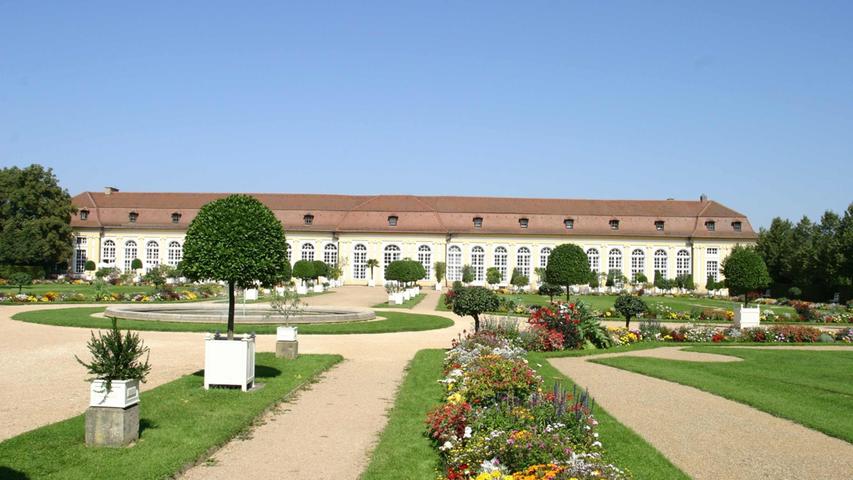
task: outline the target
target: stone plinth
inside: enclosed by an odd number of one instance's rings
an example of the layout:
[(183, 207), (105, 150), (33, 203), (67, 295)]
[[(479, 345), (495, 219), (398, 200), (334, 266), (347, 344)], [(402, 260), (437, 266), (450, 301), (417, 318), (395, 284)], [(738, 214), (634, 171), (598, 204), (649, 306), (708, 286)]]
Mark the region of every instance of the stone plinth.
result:
[(86, 410), (85, 423), (85, 439), (87, 446), (108, 447), (123, 447), (139, 439), (139, 403), (126, 408), (106, 407), (90, 407)]
[(280, 358), (291, 359), (296, 359), (298, 355), (298, 341), (286, 341), (280, 340), (276, 342), (276, 357)]

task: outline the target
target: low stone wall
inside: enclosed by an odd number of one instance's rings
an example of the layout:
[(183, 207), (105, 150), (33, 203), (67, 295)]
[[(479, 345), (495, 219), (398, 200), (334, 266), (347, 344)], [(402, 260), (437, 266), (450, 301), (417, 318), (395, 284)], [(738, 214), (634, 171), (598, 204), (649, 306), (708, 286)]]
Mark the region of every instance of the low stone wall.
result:
[[(188, 304), (172, 305), (156, 304), (140, 305), (116, 305), (107, 307), (104, 316), (132, 320), (182, 322), (187, 323), (221, 323), (227, 321), (227, 305), (219, 304)], [(288, 317), (287, 323), (297, 324), (338, 323), (364, 321), (376, 318), (375, 312), (369, 309), (312, 306), (300, 309), (301, 313)], [(280, 324), (285, 322), (285, 318), (265, 304), (235, 305), (235, 324)]]

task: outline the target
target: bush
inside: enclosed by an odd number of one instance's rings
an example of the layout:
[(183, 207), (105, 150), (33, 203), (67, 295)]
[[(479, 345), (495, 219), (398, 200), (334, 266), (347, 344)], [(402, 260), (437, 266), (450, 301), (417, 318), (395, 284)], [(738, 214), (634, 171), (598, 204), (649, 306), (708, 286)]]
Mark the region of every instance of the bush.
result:
[[(87, 345), (92, 357), (91, 363), (86, 363), (75, 356), (78, 362), (83, 365), (92, 377), (90, 380), (99, 379), (107, 380), (107, 390), (111, 390), (111, 381), (116, 380), (138, 380), (144, 382), (151, 368), (148, 362), (149, 350), (136, 332), (127, 331), (123, 336), (117, 327), (116, 319), (112, 318), (112, 328), (105, 333), (99, 332), (97, 337), (91, 331), (91, 337)], [(141, 361), (142, 355), (146, 355), (145, 361)]]
[(134, 258), (131, 263), (131, 269), (136, 270), (141, 269), (143, 266), (142, 261), (138, 258)]
[(799, 298), (802, 294), (802, 290), (795, 286), (793, 286), (788, 289), (788, 296), (795, 299)]
[(744, 295), (744, 305), (748, 304), (749, 294), (765, 288), (770, 284), (771, 280), (764, 260), (754, 247), (746, 247), (737, 245), (732, 250), (728, 257), (722, 261), (722, 272), (725, 277), (725, 285), (729, 290), (730, 295)]
[(434, 267), (436, 279), (439, 283), (445, 278), (446, 270), (446, 262), (435, 262)]
[(313, 279), (316, 279), (320, 277), (327, 277), (329, 268), (327, 264), (320, 260), (315, 260), (311, 263), (313, 263)]
[(0, 266), (0, 278), (10, 279), (15, 272), (21, 272), (29, 274), (32, 279), (44, 279), (46, 274), (45, 268), (41, 266), (19, 265), (13, 265), (5, 264)]
[(18, 287), (19, 293), (20, 294), (23, 287), (32, 284), (32, 277), (28, 273), (24, 272), (15, 272), (10, 275), (9, 279), (9, 283), (13, 285)]
[(87, 271), (92, 272), (90, 271), (95, 271), (97, 267), (96, 266), (95, 262), (91, 260), (87, 260), (84, 265), (84, 270)]
[(548, 283), (543, 283), (538, 290), (539, 295), (549, 296), (551, 302), (553, 302), (555, 296), (562, 294), (562, 288), (561, 286)]
[(514, 286), (518, 288), (522, 288), (529, 285), (529, 278), (521, 273), (521, 272), (514, 268), (512, 272), (510, 283)]
[(480, 328), (480, 315), (484, 313), (497, 310), (499, 306), (499, 300), (497, 295), (493, 291), (483, 287), (475, 286), (471, 287), (454, 288), (453, 292), (448, 294), (452, 301), (451, 308), (454, 313), (461, 316), (473, 316), (475, 323), (475, 332), (478, 332)]
[(559, 303), (533, 309), (527, 322), (534, 328), (544, 329), (552, 337), (551, 341), (562, 339), (562, 343), (556, 349), (578, 349), (583, 348), (588, 344), (598, 348), (605, 348), (611, 345), (611, 340), (605, 329), (582, 303), (574, 304)]
[(474, 281), (474, 271), (471, 265), (466, 264), (462, 268), (462, 283), (469, 284)]
[(314, 262), (306, 260), (298, 260), (293, 267), (292, 272), (293, 277), (306, 281), (316, 278)]
[(637, 296), (631, 295), (619, 295), (614, 304), (614, 308), (626, 319), (625, 328), (628, 329), (632, 318), (648, 311), (648, 307), (645, 302)]
[(570, 286), (589, 283), (591, 275), (588, 257), (580, 246), (573, 244), (563, 244), (556, 247), (551, 253), (548, 258), (545, 275), (547, 283), (551, 283), (565, 287), (568, 301), (570, 294)]
[(495, 285), (499, 284), (502, 280), (502, 275), (500, 270), (496, 267), (489, 267), (486, 273), (486, 277), (487, 283), (491, 285)]

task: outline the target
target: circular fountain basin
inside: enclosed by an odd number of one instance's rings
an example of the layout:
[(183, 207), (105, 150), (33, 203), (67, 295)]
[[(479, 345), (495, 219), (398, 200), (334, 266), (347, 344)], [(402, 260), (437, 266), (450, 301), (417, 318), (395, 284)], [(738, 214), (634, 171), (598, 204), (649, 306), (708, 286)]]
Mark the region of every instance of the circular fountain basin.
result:
[[(376, 316), (373, 310), (351, 307), (303, 307), (297, 313), (286, 318), (265, 304), (235, 305), (235, 324), (280, 324), (284, 323), (301, 324), (340, 323), (373, 320)], [(228, 309), (227, 304), (126, 304), (110, 306), (106, 310), (104, 316), (132, 320), (161, 321), (192, 323), (221, 323), (227, 321)]]

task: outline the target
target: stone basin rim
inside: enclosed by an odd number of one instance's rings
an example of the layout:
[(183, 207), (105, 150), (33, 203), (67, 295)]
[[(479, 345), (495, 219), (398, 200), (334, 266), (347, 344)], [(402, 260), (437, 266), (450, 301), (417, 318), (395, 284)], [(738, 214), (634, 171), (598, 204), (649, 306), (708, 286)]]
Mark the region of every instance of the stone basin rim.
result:
[[(221, 323), (227, 321), (227, 304), (177, 304), (173, 305), (161, 304), (125, 304), (109, 306), (103, 316), (129, 320), (164, 321), (182, 323)], [(375, 312), (370, 309), (354, 307), (308, 306), (300, 308), (305, 314), (292, 316), (286, 321), (293, 324), (310, 324), (354, 322), (372, 320), (376, 318)], [(247, 305), (237, 304), (235, 308), (235, 324), (283, 324), (285, 319), (265, 304), (255, 304)], [(253, 312), (246, 315), (242, 314), (249, 311)]]

